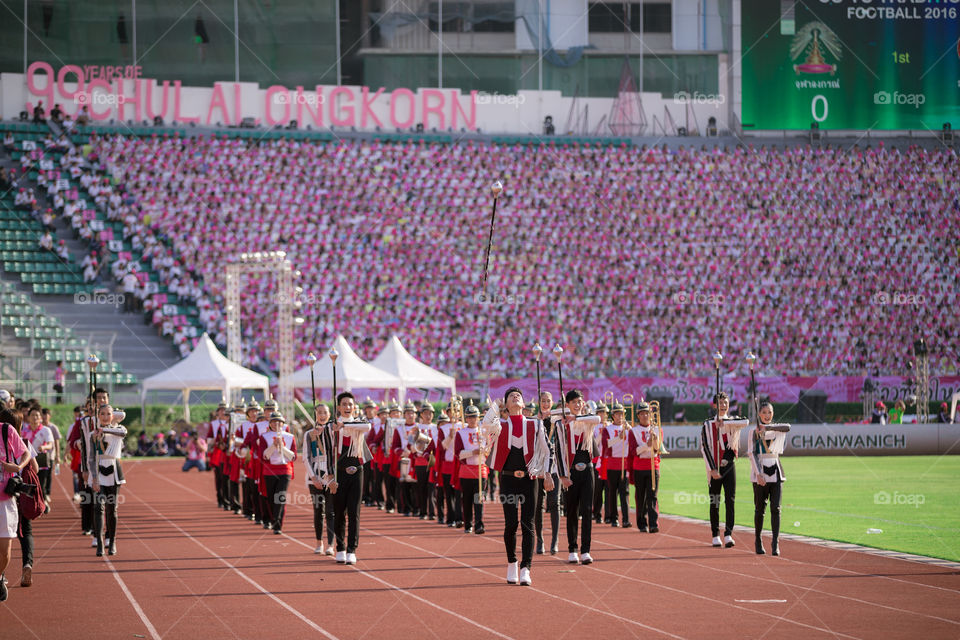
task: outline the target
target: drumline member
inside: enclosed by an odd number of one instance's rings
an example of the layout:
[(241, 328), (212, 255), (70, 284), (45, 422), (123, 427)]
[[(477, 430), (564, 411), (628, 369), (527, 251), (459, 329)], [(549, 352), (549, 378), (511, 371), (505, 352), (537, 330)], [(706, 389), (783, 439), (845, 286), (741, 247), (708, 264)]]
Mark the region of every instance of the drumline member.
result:
[(454, 457), (451, 483), (452, 489), (459, 485), (460, 491), (460, 503), (462, 510), (464, 533), (482, 535), (485, 530), (483, 522), (483, 505), (480, 492), (480, 481), (488, 475), (488, 467), (485, 463), (481, 468), (480, 462), (485, 452), (490, 450), (489, 442), (485, 442), (481, 448), (478, 432), (480, 409), (471, 403), (463, 409), (465, 424), (458, 429), (452, 429), (449, 437), (453, 437), (453, 444), (449, 449)]
[(624, 421), (625, 412), (623, 405), (616, 401), (611, 408), (612, 422), (602, 429), (601, 449), (603, 453), (603, 465), (606, 475), (606, 499), (605, 512), (609, 515), (611, 527), (622, 526), (618, 517), (618, 507), (617, 502), (619, 497), (619, 513), (624, 528), (631, 527), (628, 505), (629, 467), (625, 468), (628, 455), (628, 446), (629, 430)]
[[(567, 522), (568, 562), (587, 565), (593, 562), (591, 554), (592, 522), (592, 500), (594, 493), (595, 474), (593, 460), (599, 456), (598, 445), (593, 435), (603, 419), (598, 415), (583, 415), (586, 406), (582, 392), (575, 388), (565, 394), (566, 410), (562, 418), (564, 427), (559, 459), (561, 484), (566, 488), (566, 514)], [(581, 540), (578, 547), (578, 526), (582, 520)]]
[(97, 557), (103, 555), (105, 545), (109, 555), (115, 555), (117, 551), (116, 538), (117, 533), (119, 488), (125, 481), (120, 462), (124, 440), (127, 434), (127, 428), (121, 424), (125, 416), (124, 411), (116, 411), (107, 403), (98, 407), (98, 427), (91, 435), (91, 453), (92, 485), (95, 495), (93, 523)]
[(394, 428), (393, 439), (391, 447), (393, 454), (396, 475), (398, 486), (398, 509), (405, 516), (414, 515), (414, 500), (413, 484), (415, 480), (415, 473), (409, 445), (410, 439), (410, 432), (415, 428), (417, 411), (415, 405), (408, 399), (403, 408), (403, 423)]
[(336, 399), (337, 419), (331, 425), (333, 431), (332, 437), (337, 454), (335, 463), (332, 455), (327, 457), (327, 473), (335, 478), (327, 484), (334, 499), (334, 527), (337, 551), (336, 563), (354, 565), (357, 560), (355, 553), (359, 543), (359, 516), (363, 484), (363, 464), (373, 458), (366, 443), (366, 437), (371, 427), (370, 423), (353, 421), (355, 403), (354, 396), (349, 392), (341, 392)]
[[(457, 464), (456, 439), (458, 431), (464, 428), (463, 422), (451, 422), (448, 418), (445, 422), (443, 412), (438, 423), (437, 449), (436, 456), (439, 482), (437, 504), (438, 522), (452, 528), (459, 527), (463, 521), (463, 507), (458, 486), (456, 468)], [(461, 404), (459, 409), (451, 403), (449, 409), (452, 415), (454, 411), (465, 411)], [(479, 410), (474, 406), (475, 415), (479, 417)], [(442, 516), (446, 513), (446, 519)]]
[[(709, 509), (712, 537), (712, 546), (730, 548), (735, 544), (731, 535), (734, 526), (736, 479), (735, 462), (738, 452), (741, 429), (748, 425), (748, 420), (738, 416), (728, 417), (729, 399), (726, 393), (721, 391), (719, 396), (715, 395), (711, 406), (716, 411), (714, 419), (704, 421), (701, 433), (701, 448), (708, 476), (710, 503)], [(723, 542), (719, 536), (719, 507), (721, 488), (724, 494), (725, 514), (725, 525)]]
[[(332, 556), (334, 552), (333, 542), (334, 538), (334, 511), (333, 500), (328, 488), (329, 482), (334, 478), (327, 473), (327, 455), (333, 448), (330, 429), (327, 427), (331, 417), (329, 409), (326, 404), (318, 404), (315, 410), (315, 422), (313, 428), (305, 432), (302, 449), (304, 464), (306, 468), (306, 480), (313, 508), (315, 533), (317, 544), (314, 552)], [(325, 522), (327, 527), (327, 546), (323, 542), (323, 530)]]
[(558, 449), (558, 433), (555, 427), (551, 413), (553, 406), (553, 398), (551, 392), (543, 391), (540, 396), (537, 416), (543, 423), (548, 443), (554, 488), (550, 491), (545, 490), (544, 479), (538, 480), (538, 490), (537, 503), (535, 511), (535, 525), (537, 541), (536, 552), (539, 556), (544, 553), (543, 528), (543, 513), (544, 509), (550, 514), (552, 537), (550, 548), (551, 555), (555, 555), (559, 549), (559, 504), (560, 488), (559, 477), (556, 473), (555, 455)]
[[(661, 458), (659, 453), (653, 455), (654, 450), (659, 451), (659, 433), (651, 428), (651, 408), (647, 402), (641, 401), (636, 406), (637, 423), (629, 432), (627, 447), (628, 461), (628, 469), (632, 470), (635, 493), (635, 507), (639, 532), (659, 533), (658, 518), (659, 514), (657, 493), (659, 489), (660, 467)], [(656, 487), (652, 484), (656, 481)]]
[[(507, 412), (507, 418), (502, 420), (499, 406), (492, 400), (480, 426), (481, 442), (489, 435), (492, 445), (490, 468), (500, 472), (500, 499), (504, 514), (504, 542), (508, 563), (507, 584), (531, 585), (531, 572), (535, 538), (534, 517), (536, 498), (537, 478), (544, 476), (545, 488), (550, 491), (553, 485), (549, 450), (542, 422), (534, 418), (525, 418), (521, 413), (524, 405), (522, 392), (516, 387), (510, 387), (505, 394), (504, 401)], [(516, 536), (518, 525), (521, 530), (522, 539), (519, 566), (516, 554)]]
[(753, 484), (755, 508), (755, 550), (757, 555), (765, 554), (761, 538), (765, 509), (768, 499), (770, 504), (770, 517), (772, 537), (771, 552), (773, 556), (780, 556), (779, 543), (782, 483), (786, 480), (780, 460), (785, 445), (786, 435), (791, 425), (783, 423), (772, 424), (774, 412), (772, 404), (768, 402), (762, 404), (759, 409), (757, 427), (751, 430), (748, 439), (750, 446), (751, 480)]
[[(608, 416), (608, 408), (602, 400), (592, 412), (600, 417), (600, 423), (594, 428), (593, 435), (594, 441), (597, 445), (598, 454), (593, 458), (594, 472), (594, 485), (592, 511), (594, 519), (597, 524), (603, 523), (611, 524), (611, 513), (605, 499), (607, 472), (602, 455), (602, 449), (599, 445), (602, 441), (602, 435), (609, 423)], [(587, 404), (588, 412), (593, 402)]]
[(287, 488), (294, 472), (293, 463), (297, 456), (296, 440), (292, 434), (284, 430), (286, 420), (280, 412), (275, 411), (270, 414), (268, 430), (259, 437), (257, 452), (262, 461), (262, 476), (263, 488), (266, 492), (268, 510), (264, 515), (269, 519), (265, 522), (266, 528), (272, 528), (277, 536), (281, 534), (285, 509)]

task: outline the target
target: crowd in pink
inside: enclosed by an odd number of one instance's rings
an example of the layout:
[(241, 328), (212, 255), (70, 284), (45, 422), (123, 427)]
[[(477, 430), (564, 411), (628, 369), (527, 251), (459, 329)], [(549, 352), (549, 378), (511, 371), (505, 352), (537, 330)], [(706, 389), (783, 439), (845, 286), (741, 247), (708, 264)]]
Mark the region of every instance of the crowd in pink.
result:
[[(158, 233), (170, 238), (184, 269), (203, 277), (202, 293), (191, 279), (184, 292), (197, 299), (210, 334), (222, 345), (226, 335), (222, 301), (224, 266), (243, 252), (284, 250), (300, 276), (303, 324), (295, 330), (298, 367), (309, 350), (320, 351), (342, 332), (362, 357), (373, 357), (393, 332), (416, 357), (446, 372), (466, 378), (530, 376), (530, 345), (565, 345), (565, 370), (579, 377), (652, 373), (676, 376), (703, 374), (711, 365), (709, 353), (758, 350), (765, 374), (901, 374), (917, 336), (926, 338), (938, 374), (956, 373), (960, 351), (957, 321), (960, 160), (949, 149), (862, 147), (835, 149), (756, 147), (675, 150), (663, 147), (400, 143), (352, 140), (326, 143), (291, 139), (260, 141), (204, 135), (92, 138), (91, 156), (109, 169), (123, 194), (114, 214), (140, 242)], [(241, 298), (245, 361), (262, 364), (276, 363), (275, 287), (267, 276), (250, 278)], [(486, 296), (480, 287), (495, 178), (506, 188), (499, 200)]]

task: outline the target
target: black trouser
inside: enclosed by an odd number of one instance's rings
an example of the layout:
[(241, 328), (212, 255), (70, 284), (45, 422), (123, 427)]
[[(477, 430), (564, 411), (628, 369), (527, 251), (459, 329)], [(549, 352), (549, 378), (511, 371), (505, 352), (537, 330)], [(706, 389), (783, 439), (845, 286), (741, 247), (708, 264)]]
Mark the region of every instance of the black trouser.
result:
[[(461, 503), (461, 497), (457, 491), (452, 487), (452, 474), (442, 474), (442, 498), (446, 508), (446, 520), (447, 524), (463, 521), (463, 509)], [(440, 500), (438, 500), (438, 515), (442, 520), (443, 510), (440, 505)]]
[(81, 527), (84, 532), (93, 531), (94, 501), (94, 494), (91, 488), (83, 485), (80, 491), (81, 501), (80, 512), (81, 510)]
[[(617, 521), (619, 516), (622, 520), (624, 524), (629, 523), (628, 490), (629, 482), (629, 475), (618, 469), (607, 469), (606, 492), (606, 512), (612, 521)], [(619, 515), (617, 502), (619, 497)]]
[(535, 511), (535, 525), (537, 541), (542, 543), (543, 539), (543, 517), (544, 501), (546, 504), (546, 511), (550, 514), (552, 537), (551, 548), (557, 544), (559, 532), (559, 497), (560, 487), (559, 476), (553, 473), (554, 489), (548, 492), (545, 489), (543, 479), (537, 479), (538, 490), (537, 495), (537, 503)]
[(500, 475), (500, 501), (503, 508), (505, 525), (504, 532), (504, 540), (508, 563), (517, 562), (516, 551), (516, 537), (518, 525), (522, 533), (520, 568), (531, 568), (535, 542), (534, 515), (536, 503), (536, 480), (525, 475), (518, 478), (514, 476), (512, 471), (503, 471)]
[[(342, 457), (338, 466), (337, 477), (338, 486), (334, 498), (334, 507), (335, 511), (334, 524), (337, 552), (344, 551), (348, 553), (355, 553), (359, 540), (359, 523), (358, 518), (362, 499), (363, 477), (363, 468), (359, 464), (356, 458), (352, 458), (353, 464), (345, 463)], [(352, 466), (358, 469), (354, 474), (348, 474), (345, 469)], [(347, 534), (346, 545), (344, 539), (345, 529)], [(346, 523), (349, 515), (349, 524)]]
[[(108, 538), (115, 540), (118, 516), (118, 507), (119, 485), (106, 486), (101, 484), (100, 491), (96, 493), (94, 504), (93, 524), (94, 536), (101, 539)], [(103, 528), (105, 523), (105, 532)]]
[(592, 522), (592, 506), (591, 501), (594, 494), (595, 473), (592, 464), (588, 463), (586, 468), (581, 471), (575, 469), (571, 471), (570, 478), (573, 484), (567, 488), (566, 499), (566, 507), (568, 551), (572, 553), (578, 551), (578, 528), (579, 520), (582, 519), (582, 534), (579, 549), (580, 553), (589, 553), (591, 546)]
[(483, 525), (483, 506), (480, 499), (479, 484), (479, 479), (460, 478), (461, 492), (461, 502), (462, 506), (464, 527), (478, 527)]
[(390, 473), (389, 467), (385, 466), (382, 472), (385, 496), (385, 508), (388, 510), (394, 510), (397, 506), (397, 501), (396, 499), (398, 490), (397, 485), (397, 478)]
[(651, 470), (634, 470), (635, 506), (637, 517), (637, 528), (658, 527), (658, 497), (660, 473), (656, 470), (656, 490), (652, 485)]
[(21, 547), (22, 563), (22, 567), (33, 566), (34, 556), (34, 541), (32, 531), (32, 521), (26, 518), (19, 512), (19, 525), (17, 535)]
[(415, 491), (413, 490), (416, 483), (408, 480), (402, 480), (398, 479), (398, 500), (400, 511), (405, 514), (412, 514), (417, 515), (414, 500)]
[(711, 478), (709, 482), (709, 508), (712, 536), (716, 538), (719, 534), (719, 515), (720, 493), (722, 488), (724, 494), (725, 516), (725, 523), (724, 536), (731, 535), (734, 526), (736, 481), (735, 463), (731, 460), (727, 464), (719, 468), (721, 476), (718, 480)]
[(243, 480), (242, 489), (242, 511), (245, 516), (254, 516), (256, 512), (255, 504), (257, 488), (254, 479), (248, 477)]
[(378, 506), (384, 505), (384, 476), (383, 471), (379, 464), (373, 462), (370, 469), (373, 483), (372, 488), (372, 502)]
[(777, 544), (780, 530), (780, 524), (782, 489), (782, 482), (768, 482), (763, 486), (753, 483), (755, 507), (755, 538), (760, 539), (764, 518), (766, 503), (769, 499), (770, 507), (770, 520), (772, 536), (775, 545)]
[(50, 467), (39, 469), (38, 474), (39, 485), (43, 492), (44, 497), (49, 500), (51, 489), (51, 485), (52, 475)]
[(237, 511), (241, 510), (240, 491), (240, 482), (231, 480), (228, 477), (229, 501), (229, 506), (232, 511)]
[[(270, 521), (270, 511), (267, 497), (262, 494), (258, 485), (254, 498), (257, 509), (255, 520), (259, 520), (261, 523)], [(258, 481), (265, 486), (264, 476)]]
[(329, 492), (325, 489), (318, 489), (311, 483), (309, 486), (309, 490), (313, 507), (315, 536), (317, 541), (322, 543), (324, 522), (326, 522), (327, 530), (327, 543), (332, 546), (334, 535), (334, 510), (333, 501), (330, 497)]
[(491, 469), (487, 478), (483, 486), (486, 495), (488, 500), (493, 501), (499, 483), (500, 473), (502, 473)]
[(222, 463), (220, 466), (215, 467), (215, 477), (217, 500), (219, 506), (227, 506), (229, 503), (227, 483), (229, 477), (224, 472), (224, 467)]
[(424, 516), (428, 515), (428, 511), (432, 510), (429, 505), (429, 468), (425, 465), (415, 466), (415, 471), (416, 479), (415, 490), (417, 509), (420, 516)]
[(290, 475), (264, 475), (263, 478), (266, 484), (267, 495), (270, 518), (273, 528), (276, 530), (282, 529), (283, 520), (285, 512), (285, 507), (287, 500), (286, 493), (290, 478)]
[(604, 497), (605, 482), (601, 479), (598, 471), (594, 470), (593, 498), (592, 509), (593, 518), (598, 521), (602, 520), (605, 522), (610, 520), (610, 513), (605, 504)]

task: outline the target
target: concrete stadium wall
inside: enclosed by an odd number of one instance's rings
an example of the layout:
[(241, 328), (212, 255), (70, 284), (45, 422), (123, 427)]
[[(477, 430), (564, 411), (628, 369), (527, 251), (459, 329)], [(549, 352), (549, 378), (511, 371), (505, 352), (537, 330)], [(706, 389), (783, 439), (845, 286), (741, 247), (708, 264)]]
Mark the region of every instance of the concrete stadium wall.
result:
[[(840, 455), (872, 456), (889, 455), (931, 455), (960, 454), (960, 425), (954, 424), (896, 425), (794, 424), (787, 435), (784, 456), (817, 456)], [(700, 426), (664, 426), (664, 443), (670, 453), (668, 458), (700, 457)], [(741, 431), (741, 458), (747, 453), (748, 428)]]

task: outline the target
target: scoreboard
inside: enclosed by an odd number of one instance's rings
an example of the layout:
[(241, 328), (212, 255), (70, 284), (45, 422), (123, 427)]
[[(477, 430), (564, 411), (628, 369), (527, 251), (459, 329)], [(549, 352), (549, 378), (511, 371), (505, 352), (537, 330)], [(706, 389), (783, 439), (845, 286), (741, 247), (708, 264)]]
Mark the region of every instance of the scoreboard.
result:
[(939, 131), (945, 123), (960, 129), (960, 0), (745, 0), (741, 0), (742, 125), (745, 130), (782, 129), (809, 129), (814, 122), (822, 129), (906, 129)]

